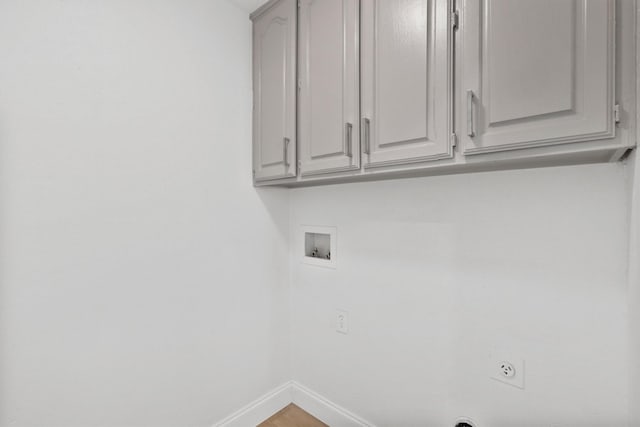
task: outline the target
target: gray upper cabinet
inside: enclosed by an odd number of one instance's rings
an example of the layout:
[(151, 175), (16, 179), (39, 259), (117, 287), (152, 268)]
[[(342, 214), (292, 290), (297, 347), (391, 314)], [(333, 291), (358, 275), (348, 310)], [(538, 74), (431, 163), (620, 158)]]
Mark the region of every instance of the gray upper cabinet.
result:
[(463, 131), (461, 137), (464, 153), (468, 155), (614, 137), (614, 109), (615, 18), (613, 0), (464, 0), (463, 4), (461, 83), (458, 102)]
[(296, 176), (296, 62), (297, 4), (296, 0), (280, 0), (268, 4), (253, 14), (253, 50), (254, 74), (253, 78), (254, 94), (253, 125), (253, 161), (254, 177), (256, 181), (270, 180)]
[(299, 96), (298, 100), (299, 120), (300, 169), (303, 176), (355, 169), (360, 168), (359, 102), (359, 0), (299, 0)]
[(256, 185), (299, 185), (384, 178), (389, 175), (408, 176), (618, 161), (636, 145), (636, 0), (270, 0), (252, 14), (254, 53), (254, 178)]
[(452, 82), (451, 49), (452, 33), (450, 23), (451, 2), (445, 0), (361, 0), (361, 26), (362, 130), (363, 160), (365, 168), (394, 165), (449, 158), (453, 155), (451, 134)]

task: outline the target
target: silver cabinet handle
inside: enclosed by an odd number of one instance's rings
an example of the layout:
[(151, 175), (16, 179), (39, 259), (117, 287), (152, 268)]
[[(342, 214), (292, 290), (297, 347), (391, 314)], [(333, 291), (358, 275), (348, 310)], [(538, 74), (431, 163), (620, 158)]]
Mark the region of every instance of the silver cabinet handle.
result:
[(467, 90), (467, 135), (472, 138), (475, 137), (474, 109), (474, 104), (473, 106), (475, 96), (473, 90)]
[(345, 128), (346, 135), (345, 136), (345, 143), (344, 152), (346, 156), (351, 157), (352, 157), (352, 133), (353, 125), (350, 123), (346, 123)]
[(370, 153), (370, 119), (366, 118), (363, 118), (362, 121), (363, 132), (364, 146), (364, 150), (365, 154), (369, 155)]
[(288, 153), (288, 148), (290, 141), (290, 139), (284, 136), (283, 141), (283, 161), (285, 168), (289, 168)]

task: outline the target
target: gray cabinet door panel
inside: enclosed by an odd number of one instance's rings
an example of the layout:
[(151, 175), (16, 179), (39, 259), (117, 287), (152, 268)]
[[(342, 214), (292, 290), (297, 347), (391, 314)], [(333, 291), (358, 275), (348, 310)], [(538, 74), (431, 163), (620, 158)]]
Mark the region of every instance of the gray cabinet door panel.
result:
[(296, 53), (296, 27), (297, 5), (296, 0), (280, 0), (259, 16), (254, 19), (253, 33), (254, 65), (253, 157), (254, 176), (257, 181), (296, 176)]
[(465, 155), (614, 137), (614, 0), (464, 0), (463, 5), (460, 108), (464, 131), (461, 139)]
[(306, 175), (326, 173), (359, 168), (360, 139), (359, 132), (359, 0), (301, 0), (299, 14), (299, 137), (301, 174)]
[(448, 158), (452, 156), (451, 133), (451, 110), (452, 88), (450, 2), (446, 0), (362, 0), (362, 42), (362, 128), (365, 167), (383, 166)]

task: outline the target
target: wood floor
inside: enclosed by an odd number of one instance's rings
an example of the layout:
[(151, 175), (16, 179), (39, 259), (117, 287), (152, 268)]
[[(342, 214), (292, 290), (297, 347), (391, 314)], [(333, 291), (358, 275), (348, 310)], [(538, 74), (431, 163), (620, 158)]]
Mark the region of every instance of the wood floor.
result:
[(306, 412), (294, 404), (290, 404), (256, 427), (329, 427), (329, 426)]

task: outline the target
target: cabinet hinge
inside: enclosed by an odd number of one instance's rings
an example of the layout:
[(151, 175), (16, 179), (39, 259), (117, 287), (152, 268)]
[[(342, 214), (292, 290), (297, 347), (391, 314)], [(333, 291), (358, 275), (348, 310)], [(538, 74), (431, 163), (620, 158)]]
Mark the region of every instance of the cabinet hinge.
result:
[(297, 5), (298, 8), (301, 8), (301, 0), (298, 0)]
[(456, 133), (452, 133), (450, 137), (450, 139), (451, 147), (454, 148), (457, 146), (457, 137)]
[(302, 169), (302, 163), (300, 160), (297, 162), (298, 166), (298, 171), (300, 172)]
[(298, 91), (301, 91), (302, 87), (302, 80), (298, 80), (298, 84), (297, 85)]
[(620, 123), (620, 108), (619, 104), (615, 104), (613, 112), (614, 112), (614, 119), (615, 123)]
[(451, 13), (451, 25), (453, 30), (455, 31), (458, 29), (459, 25), (459, 12), (456, 10)]

